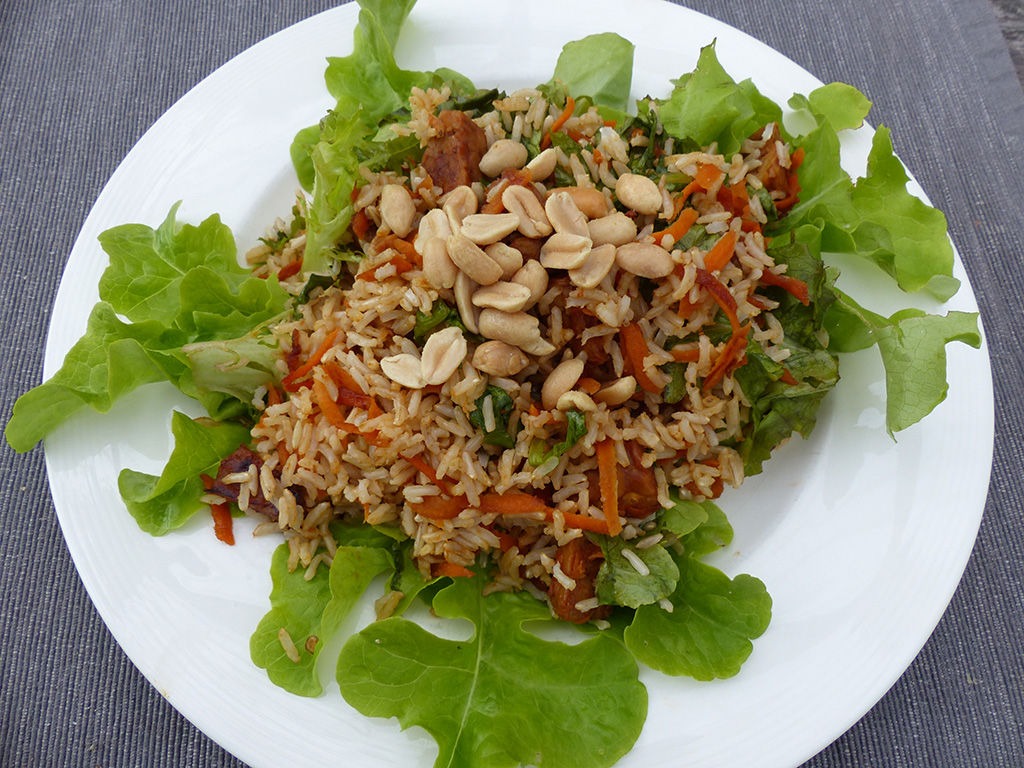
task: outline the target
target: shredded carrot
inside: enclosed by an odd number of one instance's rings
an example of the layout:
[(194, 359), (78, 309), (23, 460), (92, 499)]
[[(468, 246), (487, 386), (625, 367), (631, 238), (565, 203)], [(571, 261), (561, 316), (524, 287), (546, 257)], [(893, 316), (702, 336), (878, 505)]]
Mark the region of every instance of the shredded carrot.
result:
[(699, 346), (692, 346), (683, 348), (675, 347), (670, 352), (676, 362), (695, 362), (699, 360), (700, 356), (700, 350)]
[(744, 232), (761, 232), (761, 225), (759, 222), (748, 219), (741, 219), (741, 230)]
[(395, 265), (396, 274), (400, 275), (415, 268), (412, 264), (401, 255), (395, 255), (386, 261), (356, 275), (356, 279), (375, 281), (377, 270), (389, 264)]
[(291, 392), (296, 391), (300, 388), (296, 384), (309, 374), (315, 366), (319, 364), (321, 360), (326, 353), (333, 345), (339, 331), (335, 330), (328, 334), (320, 346), (306, 362), (296, 368), (282, 380), (282, 385), (285, 390)]
[(600, 390), (601, 386), (600, 382), (590, 377), (582, 377), (577, 383), (578, 388), (586, 393), (591, 395)]
[(636, 379), (638, 383), (645, 391), (656, 394), (662, 390), (649, 376), (644, 369), (643, 362), (649, 353), (647, 343), (638, 324), (632, 323), (621, 328), (619, 333), (620, 343), (624, 356), (632, 374)]
[(335, 402), (330, 396), (326, 386), (320, 379), (314, 379), (312, 387), (315, 398), (322, 414), (335, 428), (346, 429), (346, 426), (354, 426), (347, 423), (344, 415), (341, 410)]
[(724, 175), (723, 171), (713, 164), (708, 164), (700, 163), (698, 167), (695, 180), (699, 186), (706, 190), (711, 189), (719, 180)]
[(799, 384), (798, 380), (797, 380), (789, 370), (784, 368), (779, 380), (784, 383), (791, 386)]
[(474, 576), (473, 572), (461, 565), (446, 561), (434, 564), (432, 568), (432, 576), (437, 577), (445, 576), (455, 578), (470, 577)]
[(682, 238), (690, 229), (699, 216), (698, 212), (692, 208), (684, 208), (678, 215), (671, 225), (664, 229), (653, 233), (653, 237), (664, 247), (664, 240), (666, 236), (671, 236), (674, 243)]
[(803, 147), (799, 147), (792, 152), (790, 161), (791, 169), (794, 170), (798, 169), (804, 160), (805, 156), (805, 151)]
[(609, 438), (596, 444), (595, 449), (598, 462), (599, 484), (603, 512), (609, 535), (614, 536), (621, 532), (622, 528), (618, 507), (618, 476), (616, 454), (614, 441)]
[(729, 319), (733, 334), (737, 333), (740, 328), (737, 312), (738, 308), (735, 299), (723, 283), (706, 270), (696, 269), (696, 282), (708, 290), (712, 297)]
[(384, 414), (384, 412), (377, 402), (375, 398), (370, 398), (370, 401), (368, 411), (368, 420), (372, 420)]
[(435, 470), (424, 458), (421, 453), (411, 457), (403, 457), (420, 472), (427, 476), (431, 481), (435, 485), (448, 495), (452, 495), (450, 485), (438, 477)]
[(552, 124), (547, 134), (543, 137), (540, 147), (543, 150), (550, 146), (552, 142), (552, 134), (560, 130), (572, 115), (575, 109), (575, 100), (570, 96), (568, 96), (564, 110)]
[(529, 406), (529, 412), (531, 416), (536, 417), (540, 415), (540, 410), (535, 403), (531, 402)]
[(737, 240), (737, 235), (735, 231), (730, 229), (719, 239), (706, 255), (704, 259), (705, 265), (705, 269), (709, 272), (714, 272), (723, 268), (731, 259), (734, 252)]
[(760, 281), (765, 284), (781, 288), (792, 295), (805, 306), (809, 306), (809, 292), (807, 284), (803, 281), (786, 275), (780, 275), (769, 270), (763, 270)]
[(279, 442), (276, 447), (277, 452), (279, 461), (279, 466), (283, 467), (289, 458), (289, 454), (283, 442)]
[[(480, 214), (499, 214), (505, 212), (505, 208), (501, 193), (495, 193), (493, 197), (486, 201), (480, 210)], [(505, 185), (506, 189), (509, 185)]]
[(747, 341), (747, 334), (751, 326), (747, 325), (740, 332), (732, 334), (709, 373), (705, 378), (702, 386), (705, 391), (712, 389), (725, 375), (729, 369), (739, 358), (741, 353), (746, 349)]
[(562, 512), (562, 515), (565, 526), (568, 528), (585, 530), (606, 535), (610, 534), (609, 528), (606, 520), (579, 514)]
[(210, 504), (211, 513), (214, 523), (214, 530), (216, 538), (228, 545), (234, 545), (233, 526), (229, 505), (226, 503)]
[(676, 202), (676, 205), (680, 207), (685, 203), (694, 192), (703, 188), (698, 181), (694, 180), (686, 185), (681, 192), (679, 197)]
[(278, 272), (278, 280), (281, 281), (288, 279), (298, 273), (302, 268), (303, 261), (301, 257), (296, 260), (291, 262), (283, 267)]
[(604, 159), (602, 154), (599, 149), (595, 148), (593, 152), (593, 158), (595, 163), (600, 164)]
[(602, 122), (605, 127), (612, 127), (612, 128), (616, 127), (617, 123), (617, 121), (613, 120), (606, 120)]
[(323, 366), (325, 371), (336, 384), (358, 394), (364, 394), (362, 388), (350, 373), (334, 361), (327, 361)]
[(451, 519), (457, 516), (470, 505), (464, 496), (453, 497), (441, 496), (429, 496), (417, 503), (409, 503), (415, 513), (425, 518), (437, 520)]
[(702, 302), (693, 303), (685, 295), (680, 301), (677, 311), (678, 316), (684, 319), (690, 318), (697, 308), (701, 306)]
[(282, 402), (282, 397), (276, 386), (270, 385), (267, 389), (267, 406), (277, 405)]
[(409, 262), (415, 265), (420, 265), (420, 257), (411, 241), (403, 239), (392, 233), (374, 238), (373, 244), (379, 254), (389, 248), (393, 249), (403, 256)]
[(370, 230), (372, 226), (372, 222), (364, 210), (360, 210), (353, 216), (351, 226), (353, 232), (360, 241), (367, 241)]
[(519, 492), (509, 492), (504, 494), (490, 493), (481, 495), (478, 507), (483, 514), (508, 515), (523, 515), (541, 512), (549, 512), (550, 508), (540, 498), (527, 493)]

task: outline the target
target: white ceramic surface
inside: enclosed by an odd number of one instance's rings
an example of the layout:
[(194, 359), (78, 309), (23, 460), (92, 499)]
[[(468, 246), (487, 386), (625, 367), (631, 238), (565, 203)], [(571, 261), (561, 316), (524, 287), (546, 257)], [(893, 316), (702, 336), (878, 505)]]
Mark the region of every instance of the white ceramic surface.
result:
[[(643, 672), (650, 696), (649, 716), (641, 738), (620, 766), (792, 766), (808, 758), (846, 730), (883, 695), (916, 655), (939, 620), (960, 578), (977, 531), (988, 483), (993, 433), (992, 395), (987, 352), (949, 346), (950, 397), (923, 422), (891, 440), (884, 431), (883, 377), (876, 353), (869, 351), (842, 359), (842, 381), (823, 409), (812, 440), (795, 440), (777, 453), (765, 472), (721, 500), (736, 530), (735, 542), (712, 560), (730, 574), (749, 572), (764, 580), (774, 600), (774, 620), (737, 678), (708, 684)], [(168, 386), (150, 385), (132, 394), (105, 416), (81, 413), (45, 441), (55, 506), (74, 561), (99, 612), (128, 656), (169, 701), (221, 745), (256, 768), (317, 765), (431, 765), (437, 749), (423, 731), (400, 733), (396, 722), (364, 718), (344, 704), (324, 663), (325, 696), (301, 699), (276, 688), (248, 658), (248, 637), (267, 608), (271, 539), (250, 539), (251, 522), (237, 521), (239, 543), (231, 549), (215, 540), (205, 515), (162, 539), (142, 534), (119, 501), (115, 478), (122, 467), (158, 473), (171, 448), (170, 409), (175, 406), (197, 416), (197, 408)], [(148, 131), (111, 178), (83, 227), (60, 286), (46, 351), (45, 374), (51, 375), (83, 329), (106, 258), (95, 239), (103, 229), (132, 220), (157, 226), (175, 201), (183, 200), (178, 218), (194, 223), (218, 211), (245, 250), (276, 216), (288, 212), (296, 184), (286, 152), (295, 130), (317, 120), (331, 104), (322, 82), (325, 56), (350, 52), (356, 8), (348, 4), (288, 28), (239, 55), (189, 92)], [(563, 43), (593, 32), (615, 30), (637, 44), (633, 93), (667, 95), (670, 79), (692, 68), (700, 46), (717, 37), (719, 57), (734, 78), (748, 77), (777, 102), (820, 85), (814, 77), (767, 46), (719, 22), (658, 0), (633, 0), (626, 15), (621, 0), (522, 0), (488, 4), (485, 15), (469, 0), (421, 0), (399, 38), (398, 63), (418, 70), (450, 65), (483, 84), (512, 88), (548, 79)], [(848, 268), (842, 286), (867, 288), (873, 310), (889, 311), (898, 299), (867, 269)], [(861, 171), (870, 141), (865, 128), (843, 143), (849, 171)], [(948, 308), (977, 309), (960, 261), (954, 272), (965, 284)], [(349, 627), (367, 621), (373, 612), (365, 606)]]

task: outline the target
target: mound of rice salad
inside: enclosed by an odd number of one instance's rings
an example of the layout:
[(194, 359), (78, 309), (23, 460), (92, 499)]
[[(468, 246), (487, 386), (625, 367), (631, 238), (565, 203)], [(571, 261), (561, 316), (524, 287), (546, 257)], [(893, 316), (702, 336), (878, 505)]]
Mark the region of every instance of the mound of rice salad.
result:
[(794, 206), (799, 191), (795, 173), (803, 152), (791, 152), (774, 123), (755, 131), (730, 158), (709, 147), (676, 146), (655, 120), (622, 133), (593, 107), (579, 110), (571, 97), (555, 104), (539, 89), (523, 89), (465, 111), (454, 106), (448, 89), (413, 89), (407, 118), (389, 127), (398, 136), (416, 137), (411, 154), (388, 169), (361, 167), (346, 242), (362, 256), (341, 261), (335, 278), (309, 284), (300, 272), (304, 246), (301, 198), (294, 222), (280, 224), (247, 258), (259, 275), (275, 274), (300, 300), (293, 318), (274, 326), (281, 386), (260, 387), (253, 404), (260, 412), (250, 444), (224, 460), (205, 497), (268, 518), (259, 530), (281, 530), (290, 545), (290, 568), (330, 563), (336, 545), (328, 526), (339, 517), (398, 527), (413, 540), (412, 556), (423, 577), (468, 575), (479, 558), (486, 558), (490, 574), (486, 592), (528, 589), (565, 621), (603, 623), (611, 608), (597, 598), (594, 583), (605, 555), (587, 532), (621, 538), (621, 553), (642, 577), (647, 569), (638, 552), (657, 544), (680, 547), (675, 535), (659, 527), (656, 513), (684, 499), (709, 500), (743, 481), (744, 462), (735, 447), (749, 421), (751, 405), (735, 375), (746, 363), (750, 339), (788, 377), (782, 324), (772, 315), (784, 293), (808, 304), (808, 288), (768, 255), (762, 228)]

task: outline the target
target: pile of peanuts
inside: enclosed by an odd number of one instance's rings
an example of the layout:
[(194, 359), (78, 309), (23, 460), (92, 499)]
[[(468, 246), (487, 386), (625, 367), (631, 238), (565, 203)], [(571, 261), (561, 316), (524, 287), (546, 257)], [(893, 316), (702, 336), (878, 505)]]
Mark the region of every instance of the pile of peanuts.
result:
[[(596, 188), (574, 187), (552, 190), (542, 202), (532, 187), (509, 183), (500, 192), (504, 213), (479, 213), (479, 198), (469, 186), (458, 186), (441, 198), (441, 207), (429, 210), (419, 219), (414, 247), (422, 259), (423, 276), (434, 289), (452, 289), (459, 314), (467, 329), (489, 339), (477, 347), (472, 357), (473, 367), (489, 375), (510, 378), (530, 364), (530, 355), (541, 358), (556, 352), (555, 346), (541, 336), (539, 318), (529, 313), (549, 288), (549, 270), (563, 270), (574, 285), (581, 288), (596, 288), (614, 266), (643, 278), (666, 278), (676, 267), (670, 251), (652, 242), (638, 242), (635, 219), (610, 207), (604, 194)], [(442, 383), (458, 370), (469, 350), (461, 329), (451, 327), (429, 336), (420, 357), (405, 353), (383, 359), (381, 365), (386, 376), (402, 386), (416, 388)], [(592, 395), (573, 389), (583, 373), (584, 361), (569, 358), (553, 369), (542, 387), (542, 403), (545, 408), (595, 410), (599, 401), (613, 407), (628, 400), (636, 389), (634, 376), (620, 377)], [(526, 168), (532, 181), (544, 182), (555, 171), (556, 151), (549, 147), (527, 164), (527, 148), (516, 141), (501, 139), (494, 142), (478, 164), (483, 175), (496, 179), (505, 171)], [(416, 204), (404, 184), (386, 184), (380, 193), (379, 212), (383, 225), (401, 238), (412, 233), (417, 217)], [(626, 172), (618, 177), (614, 189), (618, 202), (640, 215), (660, 212), (664, 196), (656, 183), (644, 176)], [(525, 259), (520, 251), (501, 241), (514, 232), (542, 242), (538, 259)]]

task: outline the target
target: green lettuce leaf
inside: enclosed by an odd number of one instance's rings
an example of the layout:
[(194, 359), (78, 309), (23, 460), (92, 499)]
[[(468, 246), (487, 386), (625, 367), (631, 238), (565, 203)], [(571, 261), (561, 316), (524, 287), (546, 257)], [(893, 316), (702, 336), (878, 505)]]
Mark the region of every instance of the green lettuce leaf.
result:
[(632, 77), (634, 46), (631, 42), (612, 32), (588, 36), (566, 44), (557, 60), (553, 80), (561, 81), (573, 97), (590, 96), (596, 104), (625, 112), (629, 105)]
[(675, 81), (676, 86), (668, 99), (661, 103), (659, 114), (665, 129), (675, 137), (692, 139), (703, 147), (717, 141), (719, 152), (728, 157), (738, 150), (743, 140), (757, 129), (768, 123), (781, 121), (781, 110), (775, 103), (760, 94), (749, 79), (737, 84), (724, 70), (718, 60), (714, 43), (702, 48), (695, 70)]
[(827, 121), (835, 131), (859, 128), (863, 123), (872, 106), (871, 102), (855, 87), (841, 82), (833, 82), (817, 88), (808, 95), (794, 94), (787, 103), (795, 110), (806, 110), (820, 121)]
[[(514, 400), (504, 389), (495, 385), (488, 385), (485, 390), (475, 402), (475, 408), (469, 415), (470, 422), (478, 429), (484, 432), (484, 442), (489, 445), (494, 445), (506, 448), (512, 448), (515, 444), (515, 435), (509, 432), (508, 428), (514, 408)], [(489, 396), (491, 398), (492, 410), (494, 421), (494, 429), (487, 431), (484, 413), (484, 403)]]
[(181, 526), (203, 506), (199, 500), (204, 492), (200, 474), (215, 475), (221, 460), (249, 440), (249, 429), (239, 424), (209, 422), (205, 420), (194, 420), (174, 410), (171, 427), (176, 444), (160, 477), (128, 469), (122, 470), (118, 478), (118, 488), (127, 508), (143, 531), (155, 536), (162, 535)]
[(690, 534), (699, 528), (709, 520), (709, 514), (706, 507), (711, 502), (699, 502), (681, 498), (677, 490), (673, 488), (670, 492), (670, 497), (673, 502), (672, 506), (661, 510), (659, 517), (660, 524), (662, 528), (680, 538)]
[(688, 557), (678, 559), (680, 575), (677, 588), (671, 597), (673, 611), (669, 613), (656, 604), (638, 607), (633, 622), (625, 629), (624, 640), (627, 648), (644, 664), (670, 675), (685, 675), (701, 680), (730, 677), (736, 674), (753, 649), (751, 640), (760, 636), (768, 626), (771, 614), (771, 600), (761, 580), (744, 574), (731, 579), (717, 569)]
[(698, 504), (707, 516), (706, 520), (693, 530), (682, 537), (681, 541), (685, 552), (692, 558), (698, 559), (729, 545), (733, 537), (733, 529), (726, 516), (718, 506), (710, 501), (705, 501)]
[[(271, 565), (272, 589), (270, 597), (271, 609), (259, 623), (250, 640), (250, 656), (256, 665), (266, 670), (270, 681), (290, 692), (304, 696), (317, 696), (323, 692), (316, 668), (317, 660), (324, 644), (336, 632), (359, 598), (377, 575), (393, 568), (392, 558), (385, 549), (360, 546), (342, 546), (338, 548), (330, 569), (319, 567), (311, 580), (305, 580), (305, 569), (300, 567), (288, 572), (289, 546), (283, 543), (275, 551)], [(282, 628), (287, 630), (299, 653), (299, 661), (295, 662), (286, 655), (278, 635)]]
[(571, 409), (565, 412), (567, 424), (566, 431), (566, 438), (550, 447), (542, 440), (536, 439), (532, 442), (528, 457), (529, 464), (535, 467), (542, 465), (551, 458), (560, 457), (573, 447), (579, 439), (587, 433), (586, 417), (584, 413), (575, 409)]
[(631, 748), (646, 716), (647, 699), (634, 659), (620, 643), (602, 634), (574, 646), (544, 640), (523, 630), (524, 623), (551, 621), (547, 607), (525, 594), (497, 593), (483, 598), (484, 577), (459, 579), (436, 594), (432, 608), (442, 618), (470, 620), (475, 630), (472, 638), (463, 642), (443, 639), (400, 617), (374, 623), (350, 638), (343, 647), (337, 669), (339, 686), (346, 701), (367, 716), (397, 717), (403, 728), (420, 725), (438, 742), (439, 752), (435, 768), (504, 768), (528, 764), (549, 768), (587, 768), (611, 765)]
[(678, 580), (679, 570), (670, 554), (659, 544), (642, 549), (630, 547), (631, 551), (647, 566), (649, 573), (642, 576), (622, 554), (629, 544), (620, 538), (603, 536), (599, 540), (605, 556), (595, 582), (596, 594), (602, 604), (626, 606), (632, 608), (656, 602), (672, 593)]
[(945, 345), (956, 340), (978, 349), (981, 343), (977, 314), (952, 311), (944, 316), (929, 315), (918, 309), (903, 310), (886, 318), (863, 308), (847, 295), (837, 291), (838, 300), (826, 316), (832, 345), (841, 351), (854, 351), (877, 343), (885, 369), (886, 389), (886, 425), (890, 434), (905, 429), (920, 420), (944, 400), (948, 390)]
[(237, 339), (204, 341), (186, 345), (181, 349), (188, 360), (193, 383), (197, 393), (224, 393), (243, 402), (251, 402), (259, 386), (268, 387), (279, 382), (280, 375), (275, 362), (280, 358), (281, 352), (276, 340), (263, 329), (257, 329)]

